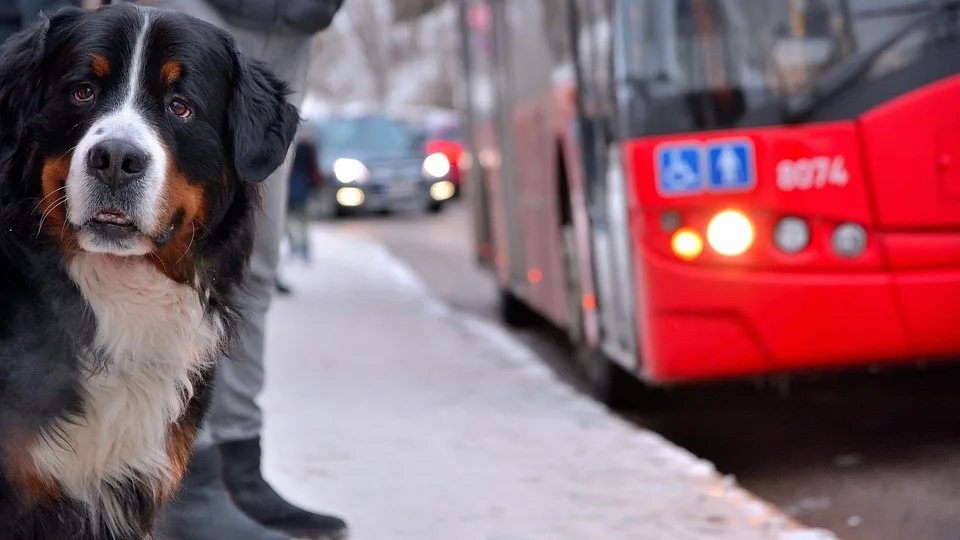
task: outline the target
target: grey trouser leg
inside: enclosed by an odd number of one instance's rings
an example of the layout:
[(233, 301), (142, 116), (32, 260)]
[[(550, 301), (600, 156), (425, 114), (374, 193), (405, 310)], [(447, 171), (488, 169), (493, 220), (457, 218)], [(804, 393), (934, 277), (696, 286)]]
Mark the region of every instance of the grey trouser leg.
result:
[[(264, 361), (267, 312), (274, 292), (280, 242), (285, 229), (288, 185), (293, 153), (291, 146), (283, 164), (263, 182), (262, 201), (263, 212), (257, 216), (255, 245), (247, 281), (248, 293), (241, 298), (239, 304), (242, 317), (235, 346), (220, 363), (211, 408), (196, 443), (198, 449), (222, 442), (259, 437), (262, 424), (262, 412), (255, 400), (264, 386)], [(226, 23), (220, 15), (202, 0), (157, 0), (149, 3), (153, 6), (178, 10), (205, 20), (232, 33), (244, 54), (262, 61), (291, 87), (290, 102), (299, 107), (303, 100), (312, 41), (311, 37), (300, 33), (277, 31), (269, 32), (239, 28)]]

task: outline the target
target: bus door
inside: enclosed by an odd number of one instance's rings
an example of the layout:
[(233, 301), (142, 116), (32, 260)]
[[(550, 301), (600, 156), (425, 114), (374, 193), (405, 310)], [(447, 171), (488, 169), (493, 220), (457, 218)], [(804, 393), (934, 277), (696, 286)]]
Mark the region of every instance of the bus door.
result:
[[(614, 86), (624, 78), (617, 68), (624, 64), (623, 55), (639, 55), (647, 52), (628, 48), (623, 34), (645, 31), (644, 23), (649, 15), (639, 5), (615, 0), (608, 7), (607, 54), (595, 54), (603, 49), (597, 47), (589, 56), (584, 50), (578, 59), (582, 90), (579, 97), (581, 125), (579, 130), (587, 187), (587, 202), (590, 215), (592, 254), (600, 329), (600, 349), (612, 360), (631, 371), (637, 367), (638, 353), (634, 299), (635, 286), (632, 259), (633, 253), (629, 231), (628, 206), (622, 162), (617, 139), (622, 131), (622, 112)], [(597, 0), (578, 0), (577, 29), (595, 34), (599, 31), (596, 8), (588, 5)], [(599, 45), (604, 36), (593, 35), (592, 40)]]

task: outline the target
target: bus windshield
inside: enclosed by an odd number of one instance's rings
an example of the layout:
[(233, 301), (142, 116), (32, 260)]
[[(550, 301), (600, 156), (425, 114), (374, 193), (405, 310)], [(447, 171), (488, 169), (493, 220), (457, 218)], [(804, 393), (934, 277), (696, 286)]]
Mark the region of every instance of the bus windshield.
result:
[[(886, 40), (930, 7), (928, 0), (622, 0), (618, 26), (622, 36), (625, 78), (645, 104), (645, 133), (733, 127), (746, 115), (808, 90), (825, 71)], [(866, 76), (879, 77), (918, 59), (928, 29), (919, 27), (879, 55)], [(678, 109), (690, 113), (677, 115)]]

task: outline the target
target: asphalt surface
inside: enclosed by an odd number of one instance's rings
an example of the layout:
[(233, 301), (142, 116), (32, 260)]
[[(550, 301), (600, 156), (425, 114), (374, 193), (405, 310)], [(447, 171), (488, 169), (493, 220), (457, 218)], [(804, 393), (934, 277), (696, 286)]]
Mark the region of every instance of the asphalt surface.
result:
[[(922, 367), (917, 369), (834, 375), (796, 380), (688, 388), (671, 393), (667, 407), (654, 413), (625, 412), (625, 417), (659, 433), (697, 455), (713, 462), (722, 473), (733, 475), (745, 488), (778, 506), (804, 524), (830, 529), (845, 540), (960, 540), (960, 369), (956, 367)], [(453, 307), (496, 319), (496, 291), (492, 279), (475, 266), (471, 252), (469, 218), (464, 204), (455, 204), (436, 217), (419, 214), (347, 218), (336, 225), (346, 232), (375, 239), (417, 271), (438, 296)], [(566, 347), (545, 329), (516, 333), (574, 388), (583, 388), (571, 368)]]

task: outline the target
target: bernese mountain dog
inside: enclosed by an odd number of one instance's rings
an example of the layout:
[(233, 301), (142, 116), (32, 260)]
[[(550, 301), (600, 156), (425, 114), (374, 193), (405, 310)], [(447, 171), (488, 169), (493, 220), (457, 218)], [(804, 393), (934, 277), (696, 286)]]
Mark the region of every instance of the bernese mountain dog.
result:
[(205, 409), (217, 360), (230, 341), (238, 316), (235, 303), (252, 248), (259, 183), (282, 163), (299, 124), (298, 110), (285, 100), (289, 89), (262, 65), (242, 55), (230, 35), (216, 27), (180, 13), (121, 3), (91, 11), (71, 8), (49, 15), (10, 39), (0, 50), (0, 540), (142, 540), (150, 537), (155, 513), (178, 485)]

